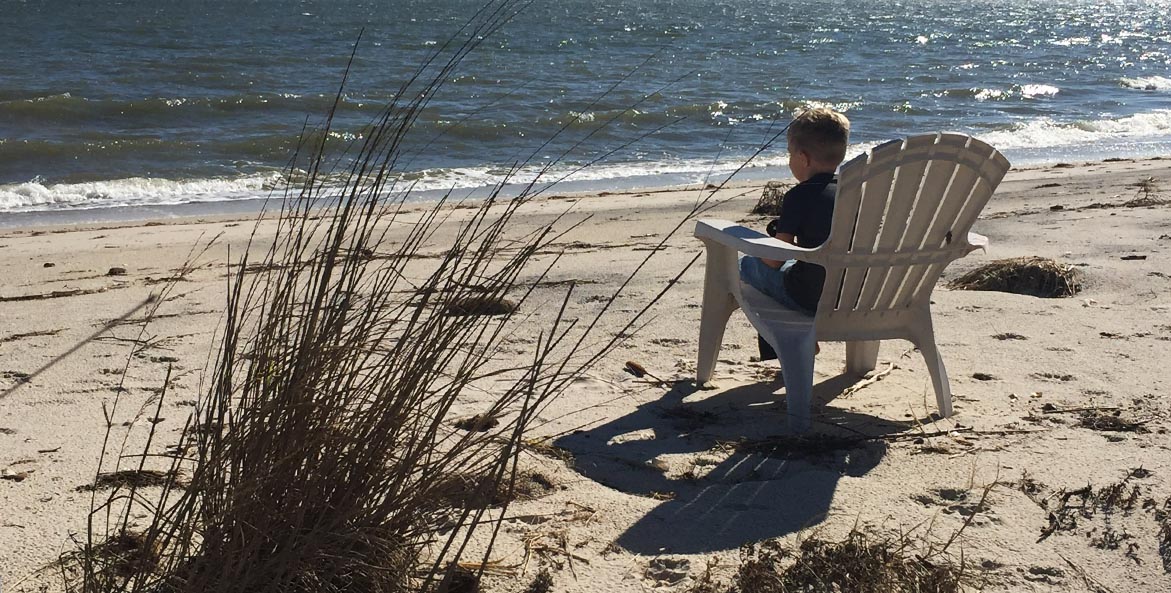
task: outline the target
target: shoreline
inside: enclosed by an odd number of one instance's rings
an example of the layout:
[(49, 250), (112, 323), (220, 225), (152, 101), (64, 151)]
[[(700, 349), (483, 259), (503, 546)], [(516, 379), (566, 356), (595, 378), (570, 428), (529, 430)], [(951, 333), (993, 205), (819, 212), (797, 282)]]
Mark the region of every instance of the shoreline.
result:
[[(573, 455), (572, 465), (536, 450), (523, 453), (522, 464), (554, 485), (538, 497), (513, 503), (504, 518), (492, 561), (507, 572), (486, 577), (485, 592), (520, 593), (540, 567), (551, 570), (556, 593), (686, 591), (714, 557), (713, 579), (734, 579), (741, 545), (774, 537), (789, 546), (806, 537), (841, 538), (856, 525), (882, 536), (913, 530), (917, 537), (944, 540), (961, 528), (963, 552), (990, 593), (1066, 591), (1080, 587), (1082, 573), (1114, 591), (1160, 592), (1167, 581), (1155, 512), (1171, 496), (1171, 381), (1171, 204), (1125, 205), (1143, 192), (1171, 203), (1171, 158), (1153, 157), (1013, 168), (973, 228), (993, 241), (987, 253), (970, 255), (950, 266), (933, 294), (936, 335), (955, 393), (957, 416), (934, 420), (927, 369), (906, 341), (883, 342), (877, 376), (849, 394), (837, 389), (845, 346), (827, 342), (817, 360), (815, 384), (828, 386), (815, 416), (827, 433), (878, 435), (863, 445), (807, 458), (746, 454), (735, 443), (766, 441), (784, 427), (784, 398), (775, 363), (755, 361), (755, 335), (741, 314), (729, 323), (712, 391), (676, 391), (638, 380), (621, 370), (629, 359), (668, 381), (693, 379), (704, 260), (673, 280), (702, 249), (686, 225), (659, 250), (656, 243), (694, 206), (698, 189), (557, 193), (526, 204), (516, 230), (564, 215), (566, 226), (582, 222), (542, 258), (556, 263), (523, 311), (539, 322), (575, 283), (566, 315), (586, 317), (651, 252), (657, 259), (633, 280), (599, 330), (605, 335), (623, 331), (623, 318), (674, 282), (645, 325), (542, 411), (532, 436)], [(223, 308), (228, 247), (234, 257), (252, 234), (254, 215), (231, 215), (0, 229), (0, 358), (0, 471), (25, 477), (0, 480), (0, 574), (6, 591), (60, 590), (52, 573), (25, 579), (70, 546), (69, 536), (83, 530), (97, 458), (105, 428), (103, 409), (124, 385), (118, 426), (152, 398), (169, 365), (179, 377), (156, 419), (158, 447), (171, 445), (191, 408)], [(1082, 293), (1062, 300), (948, 289), (945, 282), (992, 260), (1033, 255), (1051, 258), (1083, 273)], [(1082, 518), (1078, 528), (1040, 538), (1061, 495), (1091, 485), (1095, 492), (1119, 482), (1156, 506)], [(219, 242), (201, 257), (149, 328), (158, 345), (122, 372), (130, 354), (128, 339), (147, 299), (191, 257), (192, 246), (219, 234)], [(709, 216), (760, 228), (768, 217), (747, 214), (763, 185), (747, 182), (720, 191)], [(1142, 424), (1142, 431), (1113, 431), (1086, 426), (1081, 410), (1106, 410)], [(518, 334), (500, 353), (520, 361), (534, 336)], [(470, 393), (452, 417), (479, 413), (484, 401)], [(272, 220), (260, 223), (253, 248), (271, 245)], [(1108, 529), (1125, 540), (1118, 548), (1094, 545)], [(427, 256), (444, 252), (442, 232), (422, 250)], [(453, 221), (475, 211), (451, 206)], [(142, 445), (142, 434), (131, 433), (129, 448)]]
[[(274, 216), (279, 210), (280, 199), (275, 198), (244, 198), (246, 199), (196, 201), (177, 204), (104, 207), (3, 213), (0, 223), (0, 235), (30, 229), (60, 232), (70, 228), (115, 228), (139, 226), (149, 223), (184, 224), (199, 222), (250, 220), (262, 214), (266, 217)], [(572, 189), (573, 183), (555, 185), (537, 197), (537, 201), (572, 198), (635, 196), (641, 194), (698, 191), (704, 187), (704, 183), (693, 183), (624, 187), (613, 189)], [(1033, 171), (1068, 169), (1078, 170), (1100, 164), (1171, 160), (1171, 154), (1140, 157), (1108, 157), (1098, 160), (1054, 160), (1047, 164), (1028, 164), (1010, 169), (1010, 175), (1018, 175)], [(786, 176), (770, 177), (763, 171), (733, 179), (724, 186), (728, 189), (762, 188), (768, 181), (794, 182), (785, 169)], [(403, 202), (410, 209), (427, 207), (442, 199), (443, 192), (430, 190), (422, 193), (427, 196)], [(482, 190), (458, 190), (467, 193), (463, 200), (480, 201)], [(275, 205), (265, 210), (265, 203)]]
[[(77, 221), (86, 216), (75, 213), (89, 211), (108, 218), (124, 218), (136, 210), (153, 211), (165, 215), (175, 210), (196, 213), (219, 209), (240, 209), (265, 198), (267, 189), (278, 185), (286, 170), (269, 168), (231, 176), (187, 177), (177, 172), (178, 177), (152, 177), (150, 173), (120, 177), (103, 176), (87, 181), (44, 181), (55, 178), (53, 172), (33, 168), (18, 177), (10, 172), (0, 184), (0, 206), (3, 214), (52, 213), (55, 219)], [(1143, 115), (1157, 123), (1123, 131), (1098, 130), (1094, 139), (1076, 136), (1045, 140), (1048, 134), (1056, 134), (1046, 119), (1038, 120), (1016, 132), (965, 128), (961, 133), (970, 133), (996, 147), (1011, 161), (1023, 167), (1046, 166), (1062, 162), (1092, 162), (1113, 157), (1144, 159), (1171, 153), (1171, 137), (1166, 120), (1171, 111), (1158, 109)], [(719, 180), (738, 168), (749, 155), (734, 157), (718, 152), (714, 161), (706, 156), (679, 157), (673, 160), (600, 161), (583, 168), (565, 163), (547, 171), (546, 178), (570, 177), (557, 185), (575, 192), (625, 191)], [(446, 192), (474, 197), (486, 193), (499, 178), (508, 163), (401, 171), (403, 184), (419, 184), (412, 190), (422, 200), (441, 197)], [(772, 150), (756, 155), (751, 164), (738, 172), (738, 179), (753, 182), (788, 176), (787, 158)], [(848, 149), (848, 158), (866, 151), (885, 141), (878, 139), (855, 143)], [(536, 161), (515, 172), (515, 179), (527, 179), (542, 168)], [(1017, 133), (1034, 140), (1018, 144)], [(1058, 126), (1078, 131), (1073, 122)], [(147, 195), (153, 202), (142, 202)]]

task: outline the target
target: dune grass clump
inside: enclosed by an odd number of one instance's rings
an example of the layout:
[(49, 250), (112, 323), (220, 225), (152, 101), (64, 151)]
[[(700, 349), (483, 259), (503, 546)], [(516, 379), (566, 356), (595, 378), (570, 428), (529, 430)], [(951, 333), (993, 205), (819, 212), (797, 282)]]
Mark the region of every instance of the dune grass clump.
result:
[[(482, 201), (455, 208), (445, 199), (422, 209), (406, 208), (412, 189), (397, 182), (399, 164), (413, 156), (404, 142), (418, 117), (464, 57), (523, 8), (525, 1), (489, 0), (451, 40), (441, 45), (341, 157), (326, 150), (333, 111), (296, 156), (277, 218), (258, 221), (253, 237), (266, 225), (274, 227), (272, 242), (233, 251), (218, 341), (198, 399), (177, 445), (156, 453), (154, 423), (142, 456), (125, 455), (108, 432), (100, 473), (119, 472), (124, 459), (136, 458), (137, 471), (168, 457), (162, 481), (117, 483), (103, 500), (95, 495), (79, 549), (62, 557), (61, 572), (68, 593), (299, 593), (436, 591), (450, 585), (461, 562), (474, 555), (473, 566), (486, 566), (501, 521), (486, 521), (488, 509), (504, 510), (515, 497), (541, 496), (553, 483), (516, 467), (527, 429), (539, 409), (617, 345), (678, 279), (668, 282), (610, 336), (592, 336), (629, 279), (590, 317), (568, 317), (572, 283), (527, 312), (525, 307), (558, 259), (551, 244), (574, 226), (559, 216), (535, 221), (517, 211), (542, 192), (543, 174), (567, 156), (539, 159), (541, 172), (506, 198), (507, 177)], [(151, 562), (107, 563), (104, 551), (124, 540), (135, 524), (134, 549), (151, 550)], [(467, 430), (455, 426), (453, 411), (469, 392), (476, 394), (485, 421)], [(529, 352), (499, 356), (505, 338), (524, 333)], [(118, 402), (105, 413), (111, 431)], [(630, 275), (644, 269), (655, 248)], [(165, 387), (153, 401), (162, 406)]]
[(996, 291), (1047, 298), (1058, 298), (1076, 295), (1081, 290), (1080, 275), (1076, 269), (1071, 266), (1058, 263), (1050, 259), (1033, 256), (998, 260), (975, 269), (949, 283), (948, 287), (952, 289), (982, 291)]
[(955, 559), (943, 553), (922, 554), (907, 537), (889, 538), (874, 536), (855, 528), (840, 541), (829, 541), (814, 537), (803, 540), (794, 551), (773, 540), (745, 546), (741, 551), (741, 564), (734, 581), (733, 592), (746, 593), (959, 593), (967, 590), (976, 583), (965, 561), (961, 558)]

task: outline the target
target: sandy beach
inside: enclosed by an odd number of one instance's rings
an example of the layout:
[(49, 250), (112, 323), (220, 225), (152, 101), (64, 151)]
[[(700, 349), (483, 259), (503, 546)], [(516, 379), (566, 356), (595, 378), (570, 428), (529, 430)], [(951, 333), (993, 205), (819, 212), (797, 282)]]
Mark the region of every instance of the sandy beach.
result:
[[(924, 362), (907, 341), (884, 342), (871, 378), (842, 377), (843, 344), (824, 343), (817, 361), (815, 431), (854, 439), (852, 446), (802, 455), (751, 447), (783, 432), (785, 410), (775, 362), (757, 362), (755, 335), (741, 314), (732, 315), (712, 390), (687, 388), (694, 375), (703, 273), (701, 257), (653, 309), (648, 322), (540, 414), (531, 438), (551, 446), (526, 452), (522, 464), (541, 476), (542, 490), (509, 506), (482, 590), (523, 592), (540, 568), (549, 568), (557, 592), (692, 591), (705, 579), (731, 585), (745, 544), (776, 538), (788, 546), (810, 537), (833, 540), (856, 528), (880, 535), (943, 543), (962, 530), (953, 545), (988, 591), (1083, 591), (1154, 592), (1171, 590), (1171, 300), (1171, 159), (1154, 157), (1012, 169), (973, 229), (991, 238), (991, 247), (952, 264), (934, 294), (935, 331), (955, 392), (956, 415), (939, 421)], [(0, 233), (0, 592), (61, 589), (53, 570), (42, 572), (84, 529), (93, 481), (109, 415), (120, 440), (122, 423), (154, 423), (160, 448), (173, 443), (199, 395), (224, 306), (229, 247), (237, 255), (254, 229), (253, 217), (235, 215), (103, 225), (24, 228)], [(569, 315), (587, 315), (627, 277), (668, 231), (680, 224), (702, 192), (693, 188), (590, 195), (546, 196), (524, 207), (523, 225), (562, 216), (581, 225), (557, 241), (564, 255), (525, 306), (540, 320), (542, 303), (555, 303), (574, 279)], [(946, 281), (994, 259), (1039, 255), (1075, 267), (1083, 276), (1079, 295), (1059, 299), (947, 289)], [(597, 335), (611, 335), (702, 251), (687, 222), (638, 276)], [(762, 228), (768, 218), (748, 214), (762, 192), (758, 184), (728, 186), (714, 197), (720, 205), (703, 215)], [(194, 268), (175, 286), (141, 336), (138, 321), (155, 293), (192, 257)], [(1119, 499), (1070, 511), (1087, 485), (1093, 494), (1117, 487)], [(144, 406), (157, 392), (170, 365), (173, 386), (160, 412)], [(636, 378), (622, 369), (633, 360), (669, 385)], [(261, 222), (253, 249), (270, 245), (274, 223)], [(471, 394), (454, 416), (475, 414), (481, 401)], [(441, 232), (421, 251), (443, 251)], [(503, 357), (525, 352), (522, 334)], [(132, 432), (126, 450), (142, 445), (143, 431)], [(126, 390), (118, 410), (109, 409), (119, 385)], [(216, 242), (200, 255), (192, 250), (215, 236)], [(454, 209), (453, 221), (472, 210)]]

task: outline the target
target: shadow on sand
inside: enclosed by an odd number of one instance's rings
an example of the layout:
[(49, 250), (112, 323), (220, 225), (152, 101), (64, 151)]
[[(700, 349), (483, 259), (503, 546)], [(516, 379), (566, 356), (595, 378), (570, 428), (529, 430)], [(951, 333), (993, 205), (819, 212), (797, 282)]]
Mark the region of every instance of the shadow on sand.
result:
[(785, 425), (784, 401), (774, 393), (779, 384), (751, 384), (720, 391), (697, 391), (692, 384), (679, 383), (661, 399), (641, 405), (632, 413), (596, 427), (563, 436), (554, 443), (575, 455), (575, 469), (586, 477), (620, 491), (643, 496), (670, 497), (622, 534), (615, 543), (634, 553), (653, 555), (668, 553), (692, 554), (732, 549), (746, 543), (789, 534), (821, 522), (826, 517), (839, 479), (843, 476), (862, 476), (876, 466), (886, 453), (886, 444), (880, 440), (858, 441), (860, 434), (873, 437), (905, 431), (912, 425), (824, 406), (827, 401), (858, 380), (853, 376), (839, 375), (814, 386), (814, 434), (797, 441), (781, 434)]

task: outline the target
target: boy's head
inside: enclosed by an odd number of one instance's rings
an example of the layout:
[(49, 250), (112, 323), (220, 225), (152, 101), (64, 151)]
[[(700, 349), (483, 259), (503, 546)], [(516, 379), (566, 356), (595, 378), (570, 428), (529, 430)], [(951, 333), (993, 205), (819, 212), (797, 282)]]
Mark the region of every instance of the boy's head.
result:
[(797, 180), (801, 182), (819, 173), (834, 172), (844, 159), (848, 142), (850, 125), (848, 119), (842, 114), (827, 108), (815, 108), (803, 112), (795, 117), (788, 130), (787, 134), (790, 168)]

